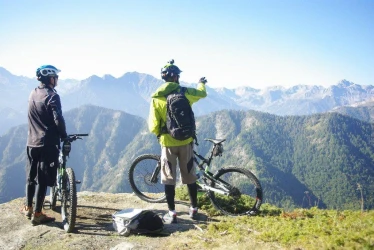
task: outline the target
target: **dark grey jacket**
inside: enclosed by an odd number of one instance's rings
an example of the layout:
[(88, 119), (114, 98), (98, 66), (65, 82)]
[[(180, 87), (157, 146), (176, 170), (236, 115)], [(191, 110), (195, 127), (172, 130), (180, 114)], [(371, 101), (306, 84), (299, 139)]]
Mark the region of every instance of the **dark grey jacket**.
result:
[(29, 98), (28, 117), (28, 135), (27, 146), (32, 147), (39, 147), (55, 145), (60, 145), (60, 138), (67, 138), (65, 122), (62, 114), (60, 98), (56, 91), (44, 85), (41, 85), (31, 91)]

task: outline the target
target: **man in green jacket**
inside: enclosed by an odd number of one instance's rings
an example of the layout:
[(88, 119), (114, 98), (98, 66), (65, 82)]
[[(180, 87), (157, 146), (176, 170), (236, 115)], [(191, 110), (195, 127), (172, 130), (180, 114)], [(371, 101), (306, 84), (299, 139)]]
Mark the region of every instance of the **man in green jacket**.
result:
[[(162, 149), (161, 156), (161, 183), (165, 185), (165, 191), (169, 212), (165, 214), (164, 219), (166, 222), (177, 223), (177, 214), (175, 210), (175, 199), (176, 169), (178, 160), (180, 170), (182, 183), (187, 184), (191, 205), (189, 212), (190, 217), (195, 219), (197, 212), (197, 190), (195, 165), (193, 159), (193, 138), (191, 137), (185, 140), (177, 140), (167, 133), (163, 132), (166, 122), (167, 110), (167, 104), (166, 99), (169, 94), (176, 91), (180, 92), (181, 88), (179, 84), (180, 73), (183, 72), (174, 64), (174, 60), (170, 60), (161, 70), (161, 76), (165, 83), (158, 88), (152, 96), (148, 125), (149, 125), (149, 130), (157, 136)], [(197, 88), (186, 88), (185, 95), (191, 105), (201, 99), (207, 96), (205, 85), (207, 81), (203, 76), (199, 81)]]

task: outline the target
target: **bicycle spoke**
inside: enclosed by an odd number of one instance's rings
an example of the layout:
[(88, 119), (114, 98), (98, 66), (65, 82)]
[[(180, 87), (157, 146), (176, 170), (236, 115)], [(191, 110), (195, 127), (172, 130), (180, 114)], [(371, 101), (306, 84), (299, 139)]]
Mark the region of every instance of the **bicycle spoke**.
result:
[(129, 178), (130, 184), (135, 194), (140, 198), (146, 201), (151, 202), (160, 202), (164, 201), (165, 197), (164, 190), (164, 185), (161, 184), (160, 179), (160, 173), (157, 177), (157, 182), (151, 182), (151, 178), (155, 170), (159, 163), (159, 156), (153, 155), (142, 155), (136, 159), (130, 168), (129, 173)]
[[(230, 215), (234, 215), (251, 214), (257, 211), (261, 205), (262, 195), (262, 189), (257, 179), (253, 174), (248, 171), (243, 169), (238, 169), (233, 168), (227, 169), (221, 171), (216, 178), (219, 180), (221, 180), (229, 186), (229, 194), (228, 196), (217, 193), (209, 193), (212, 201), (216, 208), (225, 214)], [(219, 185), (213, 183), (213, 187), (219, 188)]]

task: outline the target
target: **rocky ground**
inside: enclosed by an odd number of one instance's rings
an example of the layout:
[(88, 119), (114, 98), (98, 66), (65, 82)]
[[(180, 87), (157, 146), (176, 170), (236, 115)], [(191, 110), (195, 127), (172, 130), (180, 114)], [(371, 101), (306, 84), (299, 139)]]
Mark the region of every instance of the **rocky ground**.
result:
[[(207, 224), (215, 221), (202, 213), (200, 213), (197, 221), (191, 220), (188, 216), (188, 204), (184, 203), (180, 203), (175, 206), (178, 213), (178, 224), (165, 224), (162, 235), (152, 236), (131, 235), (128, 237), (120, 236), (114, 229), (112, 223), (112, 214), (126, 208), (132, 208), (151, 209), (161, 216), (167, 211), (167, 207), (165, 203), (156, 204), (144, 202), (132, 194), (120, 194), (100, 193), (82, 192), (78, 194), (78, 202), (76, 226), (73, 233), (67, 233), (62, 229), (61, 214), (54, 212), (45, 205), (45, 212), (49, 215), (56, 217), (56, 221), (45, 225), (33, 226), (30, 221), (18, 212), (23, 203), (23, 198), (16, 199), (7, 203), (0, 204), (0, 249), (76, 249), (111, 249), (115, 250), (124, 249), (191, 249), (193, 244), (191, 240), (193, 238), (201, 242), (205, 242), (202, 227)], [(248, 241), (248, 244), (241, 244), (234, 248), (247, 249), (245, 246), (263, 249), (275, 248), (274, 247)], [(220, 241), (216, 244), (209, 244), (203, 248), (225, 249), (229, 246), (234, 246), (229, 242)]]

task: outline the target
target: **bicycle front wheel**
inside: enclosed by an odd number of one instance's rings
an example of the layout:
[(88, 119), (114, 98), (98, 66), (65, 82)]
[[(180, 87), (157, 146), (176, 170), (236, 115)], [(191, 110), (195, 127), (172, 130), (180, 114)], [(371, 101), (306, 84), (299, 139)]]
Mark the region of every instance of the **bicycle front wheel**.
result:
[(69, 168), (66, 168), (66, 173), (63, 185), (64, 185), (62, 197), (61, 213), (63, 226), (65, 231), (69, 233), (72, 232), (75, 226), (76, 217), (77, 201), (76, 184), (75, 179), (75, 175), (73, 169)]
[(156, 203), (161, 202), (165, 202), (166, 199), (164, 189), (164, 185), (160, 181), (160, 168), (161, 170), (160, 155), (146, 154), (140, 156), (136, 158), (130, 167), (128, 175), (129, 179), (130, 185), (134, 193), (141, 199), (148, 202)]
[(56, 186), (52, 186), (50, 189), (50, 206), (53, 211), (57, 211), (56, 206), (57, 198), (58, 194), (57, 192), (57, 188)]
[(215, 208), (223, 213), (223, 214), (232, 216), (245, 215), (254, 215), (258, 212), (262, 202), (262, 188), (259, 181), (253, 173), (248, 170), (240, 168), (228, 168), (219, 170), (217, 174), (213, 177), (217, 182), (212, 182), (211, 186), (216, 189), (229, 191), (229, 195), (219, 194), (221, 193), (212, 191), (208, 192), (210, 198)]

